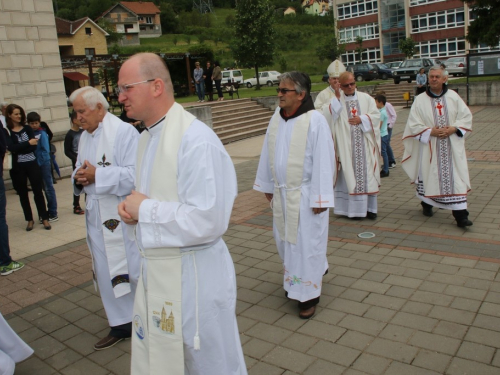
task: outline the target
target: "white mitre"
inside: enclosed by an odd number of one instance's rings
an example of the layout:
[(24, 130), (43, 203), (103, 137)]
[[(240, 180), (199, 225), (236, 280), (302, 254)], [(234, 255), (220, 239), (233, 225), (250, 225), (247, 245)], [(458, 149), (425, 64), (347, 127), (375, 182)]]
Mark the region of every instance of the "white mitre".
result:
[(342, 73), (346, 71), (345, 67), (341, 61), (337, 60), (336, 60), (332, 62), (327, 69), (327, 74), (328, 72), (329, 77), (336, 77), (338, 78)]

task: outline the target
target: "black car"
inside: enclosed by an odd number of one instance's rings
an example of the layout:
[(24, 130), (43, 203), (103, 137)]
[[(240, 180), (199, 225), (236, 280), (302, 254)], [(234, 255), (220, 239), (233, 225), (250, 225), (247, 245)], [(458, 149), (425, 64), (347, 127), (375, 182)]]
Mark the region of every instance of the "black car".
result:
[(394, 83), (398, 84), (402, 81), (406, 81), (410, 83), (414, 80), (416, 80), (416, 76), (419, 72), (421, 68), (424, 68), (426, 75), (430, 67), (434, 65), (431, 59), (425, 58), (419, 58), (415, 59), (408, 59), (403, 62), (398, 69), (393, 71), (393, 75)]
[(329, 75), (330, 74), (327, 73), (323, 74), (322, 78), (322, 82), (328, 82), (329, 76)]
[(378, 78), (378, 74), (376, 69), (373, 64), (364, 63), (362, 64), (358, 64), (346, 67), (346, 70), (351, 71), (354, 75), (356, 81), (360, 82), (365, 80), (368, 81), (373, 80)]
[(393, 76), (392, 71), (393, 73), (393, 70), (389, 68), (389, 67), (382, 63), (375, 63), (371, 65), (373, 65), (377, 71), (379, 80), (380, 79), (387, 80), (388, 78), (392, 78)]

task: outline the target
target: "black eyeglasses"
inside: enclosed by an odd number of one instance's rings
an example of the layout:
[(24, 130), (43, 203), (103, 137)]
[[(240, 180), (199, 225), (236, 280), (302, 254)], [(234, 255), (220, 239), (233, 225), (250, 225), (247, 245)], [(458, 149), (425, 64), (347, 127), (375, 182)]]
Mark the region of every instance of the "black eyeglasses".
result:
[(282, 92), (281, 93), (281, 94), (286, 95), (287, 92), (294, 92), (297, 90), (282, 88), (277, 88), (276, 91), (278, 93)]
[(342, 84), (340, 85), (344, 88), (353, 87), (357, 84), (354, 82), (350, 82), (352, 83)]

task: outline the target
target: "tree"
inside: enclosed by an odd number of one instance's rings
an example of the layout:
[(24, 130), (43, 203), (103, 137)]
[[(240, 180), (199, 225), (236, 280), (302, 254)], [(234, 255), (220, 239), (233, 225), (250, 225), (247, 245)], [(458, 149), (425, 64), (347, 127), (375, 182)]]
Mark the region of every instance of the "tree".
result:
[(331, 61), (338, 59), (340, 59), (341, 55), (345, 52), (345, 44), (339, 44), (339, 40), (338, 40), (335, 35), (333, 31), (330, 38), (325, 38), (323, 43), (316, 49), (316, 53), (321, 62), (324, 59)]
[(179, 22), (178, 21), (177, 16), (173, 8), (172, 4), (166, 2), (162, 2), (160, 6), (161, 13), (160, 14), (160, 21), (162, 29), (162, 34), (175, 33), (178, 31)]
[(236, 37), (233, 49), (234, 58), (246, 66), (250, 65), (255, 67), (255, 75), (257, 78), (257, 89), (260, 89), (260, 85), (258, 71), (259, 67), (270, 65), (273, 61), (275, 46), (274, 14), (272, 9), (269, 5), (268, 0), (239, 0), (236, 9), (236, 14), (235, 33)]
[(364, 40), (362, 36), (358, 35), (355, 39), (355, 42), (357, 46), (355, 49), (356, 53), (357, 52), (360, 65), (362, 62), (362, 53), (367, 49), (363, 48), (363, 42)]
[(416, 51), (416, 42), (411, 38), (407, 38), (399, 40), (398, 47), (400, 51), (404, 54), (405, 54), (406, 58), (409, 59), (413, 57)]
[(491, 47), (499, 46), (500, 40), (500, 2), (497, 0), (461, 0), (469, 5), (475, 18), (470, 24), (468, 28), (468, 33), (466, 38), (471, 44), (476, 45), (483, 43)]

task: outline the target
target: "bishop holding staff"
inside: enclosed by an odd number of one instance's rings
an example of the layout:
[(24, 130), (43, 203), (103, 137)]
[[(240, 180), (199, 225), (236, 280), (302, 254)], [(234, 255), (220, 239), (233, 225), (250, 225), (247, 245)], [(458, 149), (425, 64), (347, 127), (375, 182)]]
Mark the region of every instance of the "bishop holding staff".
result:
[(416, 195), (421, 201), (424, 216), (433, 216), (433, 207), (451, 210), (458, 227), (464, 228), (474, 224), (468, 219), (467, 202), (467, 195), (471, 188), (466, 156), (464, 135), (472, 129), (472, 114), (467, 106), (455, 91), (449, 90), (445, 83), (447, 79), (446, 71), (441, 66), (434, 66), (428, 71), (429, 85), (426, 92), (416, 97), (410, 112), (403, 137), (404, 153), (402, 167), (416, 186)]
[(264, 193), (273, 206), (273, 231), (278, 251), (283, 263), (284, 271), (284, 287), (287, 297), (298, 301), (300, 318), (307, 319), (314, 315), (321, 293), (322, 277), (329, 270), (326, 255), (329, 219), (328, 209), (334, 205), (333, 187), (335, 155), (331, 133), (325, 119), (314, 107), (310, 94), (311, 82), (308, 75), (295, 71), (282, 74), (279, 78), (278, 98), (279, 105), (270, 121), (263, 146), (255, 182), (254, 189)]

